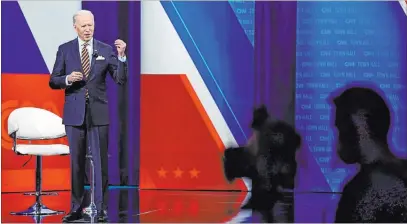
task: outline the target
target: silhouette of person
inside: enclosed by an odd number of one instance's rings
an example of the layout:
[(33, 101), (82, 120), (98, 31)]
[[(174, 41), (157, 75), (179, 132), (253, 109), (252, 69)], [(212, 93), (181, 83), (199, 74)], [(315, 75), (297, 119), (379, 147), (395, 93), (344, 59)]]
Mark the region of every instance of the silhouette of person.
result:
[(284, 199), (283, 189), (293, 189), (297, 165), (295, 158), (295, 154), (301, 143), (301, 138), (296, 132), (293, 127), (282, 121), (271, 119), (267, 111), (266, 107), (262, 106), (254, 110), (252, 123), (253, 135), (250, 139), (245, 147), (229, 148), (225, 150), (224, 159), (224, 169), (226, 177), (231, 182), (234, 178), (249, 177), (252, 181), (252, 196), (247, 204), (242, 208), (247, 209), (254, 209), (260, 211), (268, 222), (275, 220), (276, 214), (272, 211), (277, 211), (276, 206), (276, 202)]
[(297, 164), (295, 158), (295, 154), (301, 143), (301, 138), (292, 127), (283, 121), (271, 119), (267, 112), (266, 108), (264, 106), (259, 108), (255, 112), (252, 127), (254, 130), (254, 134), (251, 141), (248, 146), (249, 149), (256, 158), (256, 168), (261, 183), (259, 187), (269, 190), (276, 188), (283, 188), (294, 189), (294, 176), (295, 178)]
[(387, 141), (387, 137), (390, 126), (391, 120), (390, 110), (383, 98), (376, 92), (371, 89), (362, 87), (353, 87), (347, 89), (333, 99), (333, 102), (336, 108), (335, 113), (335, 125), (337, 129), (339, 143), (337, 151), (340, 158), (347, 164), (360, 164), (360, 169), (356, 176), (347, 183), (343, 190), (343, 193), (337, 208), (335, 222), (384, 222), (407, 222), (407, 187), (406, 162), (395, 157), (391, 152)]

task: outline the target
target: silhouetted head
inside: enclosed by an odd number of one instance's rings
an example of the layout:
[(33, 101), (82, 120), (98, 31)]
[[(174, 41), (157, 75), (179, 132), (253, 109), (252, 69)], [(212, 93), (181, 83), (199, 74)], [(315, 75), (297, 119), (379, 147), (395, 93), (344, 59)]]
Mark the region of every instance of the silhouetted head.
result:
[(285, 122), (277, 120), (278, 121), (267, 121), (261, 130), (259, 136), (259, 147), (260, 151), (267, 149), (273, 154), (287, 158), (291, 158), (295, 159), (295, 153), (299, 148), (301, 144), (301, 137), (292, 126)]
[(251, 126), (254, 130), (259, 130), (265, 123), (270, 117), (266, 107), (265, 105), (261, 105), (261, 106), (254, 109), (253, 114), (253, 118)]
[[(332, 100), (336, 107), (335, 114), (335, 125), (338, 131), (338, 138), (339, 142), (338, 153), (340, 157), (344, 162), (349, 164), (356, 163), (360, 163), (363, 156), (370, 152), (374, 153), (374, 149), (373, 145), (378, 144), (387, 146), (387, 136), (390, 126), (390, 110), (383, 98), (376, 92), (369, 88), (357, 87), (352, 87), (344, 91)], [(369, 144), (374, 142), (375, 144)]]
[(294, 128), (286, 122), (279, 120), (275, 120), (270, 117), (265, 106), (260, 106), (254, 110), (253, 115), (252, 127), (256, 132), (257, 137), (256, 144), (258, 149), (261, 153), (265, 153), (272, 150), (274, 154), (278, 154), (289, 157), (293, 157), (296, 151), (301, 145), (301, 138)]

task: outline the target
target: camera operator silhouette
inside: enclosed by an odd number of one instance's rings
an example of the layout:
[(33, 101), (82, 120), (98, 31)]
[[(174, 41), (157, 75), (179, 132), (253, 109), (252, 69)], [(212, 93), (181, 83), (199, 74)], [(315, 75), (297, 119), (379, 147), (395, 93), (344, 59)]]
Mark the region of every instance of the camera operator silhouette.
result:
[(301, 143), (301, 138), (296, 132), (293, 127), (282, 121), (271, 119), (264, 105), (254, 110), (252, 123), (253, 135), (245, 147), (227, 148), (224, 154), (224, 170), (226, 178), (231, 182), (236, 178), (247, 177), (252, 179), (252, 195), (248, 203), (241, 208), (246, 209), (253, 209), (261, 212), (266, 222), (274, 221), (277, 214), (272, 214), (277, 202), (283, 200), (284, 196), (284, 189), (293, 189), (297, 165), (295, 158), (296, 151), (299, 147)]

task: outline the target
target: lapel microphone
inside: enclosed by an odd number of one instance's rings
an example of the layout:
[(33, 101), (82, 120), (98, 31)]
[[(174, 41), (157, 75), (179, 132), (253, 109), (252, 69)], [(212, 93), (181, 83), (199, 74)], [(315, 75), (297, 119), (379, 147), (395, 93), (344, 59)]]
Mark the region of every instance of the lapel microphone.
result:
[(98, 56), (98, 51), (95, 49), (92, 55), (94, 57), (98, 57), (99, 55)]

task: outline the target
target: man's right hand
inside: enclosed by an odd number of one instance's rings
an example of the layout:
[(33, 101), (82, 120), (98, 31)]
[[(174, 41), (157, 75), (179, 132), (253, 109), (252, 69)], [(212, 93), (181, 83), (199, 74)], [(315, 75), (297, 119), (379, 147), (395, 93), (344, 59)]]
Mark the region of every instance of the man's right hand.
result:
[(83, 78), (83, 74), (80, 72), (74, 72), (76, 71), (72, 72), (70, 75), (69, 74), (67, 78), (69, 83), (78, 82), (76, 81), (81, 81)]

